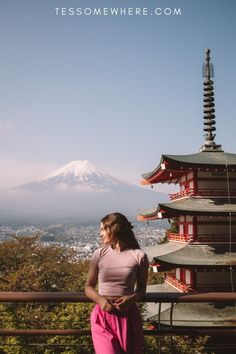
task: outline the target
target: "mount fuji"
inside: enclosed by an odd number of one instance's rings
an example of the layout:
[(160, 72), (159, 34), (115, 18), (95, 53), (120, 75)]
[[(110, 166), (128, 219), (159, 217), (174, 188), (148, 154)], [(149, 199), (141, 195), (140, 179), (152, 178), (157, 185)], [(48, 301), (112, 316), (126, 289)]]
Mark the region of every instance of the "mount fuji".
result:
[(2, 215), (20, 218), (29, 219), (52, 220), (50, 219), (71, 220), (75, 220), (83, 222), (94, 221), (108, 213), (116, 211), (124, 213), (133, 219), (138, 213), (138, 209), (149, 207), (156, 205), (158, 201), (167, 201), (167, 194), (155, 192), (130, 183), (112, 176), (98, 169), (88, 161), (73, 161), (42, 178), (16, 187), (1, 193), (0, 211)]
[(15, 188), (17, 190), (33, 191), (37, 192), (56, 191), (61, 191), (72, 190), (75, 192), (91, 192), (95, 193), (108, 192), (122, 188), (131, 188), (135, 186), (125, 181), (120, 180), (105, 173), (98, 169), (92, 164), (86, 160), (82, 161), (73, 161), (62, 167), (52, 172), (45, 177), (41, 179)]

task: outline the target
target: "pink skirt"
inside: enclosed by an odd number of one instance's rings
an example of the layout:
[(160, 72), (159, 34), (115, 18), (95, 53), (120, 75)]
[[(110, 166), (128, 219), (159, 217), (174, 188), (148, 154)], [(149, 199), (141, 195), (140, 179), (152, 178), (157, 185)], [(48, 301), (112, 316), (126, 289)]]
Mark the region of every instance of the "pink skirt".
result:
[(101, 309), (99, 305), (96, 304), (91, 314), (91, 330), (94, 347), (96, 354), (140, 354), (144, 352), (142, 351), (143, 345), (143, 330), (141, 317), (138, 308), (136, 304), (131, 305), (128, 311), (124, 312), (115, 311), (109, 313)]

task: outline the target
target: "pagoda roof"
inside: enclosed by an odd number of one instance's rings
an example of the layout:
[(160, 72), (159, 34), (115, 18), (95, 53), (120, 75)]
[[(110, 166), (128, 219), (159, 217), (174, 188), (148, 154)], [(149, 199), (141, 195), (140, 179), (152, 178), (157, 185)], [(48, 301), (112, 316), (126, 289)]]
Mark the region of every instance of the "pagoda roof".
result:
[[(174, 311), (171, 310), (171, 303), (165, 303), (161, 303), (160, 323), (165, 326), (188, 327), (221, 327), (225, 326), (230, 327), (236, 325), (236, 316), (233, 310), (235, 308), (229, 304), (228, 305), (212, 303), (180, 303), (174, 304)], [(159, 309), (159, 305), (152, 303), (147, 303), (147, 311), (145, 311), (144, 318), (153, 323), (159, 323), (159, 319), (158, 315)], [(147, 286), (147, 292), (171, 293), (170, 292), (176, 293), (176, 289), (172, 286), (165, 282), (164, 283)], [(172, 313), (172, 322), (170, 325), (171, 311)]]
[(175, 252), (187, 246), (185, 245), (187, 244), (173, 241), (168, 241), (168, 242), (154, 246), (143, 247), (143, 249), (147, 255), (150, 262), (155, 258), (155, 257), (164, 255), (169, 254), (173, 252)]
[[(236, 318), (233, 305), (222, 306), (218, 306), (212, 303), (180, 303), (174, 305), (172, 324), (170, 324), (171, 312), (170, 306), (161, 313), (160, 323), (167, 326), (186, 327), (186, 326), (191, 327), (223, 327), (227, 326), (228, 327), (235, 326), (236, 322)], [(158, 322), (158, 309), (156, 309), (156, 315), (152, 317), (149, 317), (149, 320)]]
[[(181, 327), (195, 327), (230, 326), (236, 326), (236, 319), (235, 314), (232, 307), (229, 303), (226, 307), (224, 304), (204, 303), (179, 303), (174, 305), (172, 326)], [(160, 323), (164, 326), (170, 326), (171, 311), (171, 303), (165, 303), (164, 301), (161, 305)], [(176, 293), (176, 289), (172, 286), (165, 282), (164, 283), (152, 285), (147, 285), (147, 292), (171, 293), (170, 292)], [(147, 310), (145, 314), (145, 319), (147, 319), (153, 323), (159, 323), (158, 313), (160, 307), (153, 303), (147, 303)]]
[[(205, 244), (184, 244), (185, 246), (173, 252), (170, 252), (165, 254), (161, 254), (156, 245), (156, 254), (153, 258), (153, 261), (162, 264), (160, 268), (171, 269), (176, 267), (205, 268), (212, 267), (216, 268), (218, 267), (227, 269), (229, 266), (236, 267), (236, 245), (234, 244), (231, 245), (231, 252), (229, 252), (229, 244), (213, 244), (209, 245)], [(150, 258), (150, 255), (147, 256)]]
[(236, 167), (236, 154), (219, 151), (209, 152), (207, 151), (203, 151), (198, 153), (186, 155), (163, 155), (167, 160), (179, 163), (183, 163), (193, 165), (216, 165), (220, 166), (231, 165), (235, 165)]
[(236, 198), (231, 198), (230, 203), (228, 199), (224, 198), (210, 198), (210, 199), (195, 197), (189, 197), (166, 203), (161, 203), (156, 207), (148, 209), (142, 210), (139, 213), (138, 219), (141, 221), (146, 220), (158, 219), (165, 218), (169, 218), (174, 216), (183, 215), (227, 215), (230, 213), (236, 214)]
[[(187, 171), (191, 170), (204, 169), (202, 170), (211, 169), (219, 169), (226, 168), (226, 165), (231, 168), (236, 167), (236, 154), (219, 151), (215, 151), (203, 151), (198, 153), (186, 155), (162, 155), (159, 165), (152, 171), (142, 174), (142, 184), (148, 184), (162, 182), (176, 182), (176, 178), (177, 179)], [(172, 171), (172, 174), (169, 173)]]

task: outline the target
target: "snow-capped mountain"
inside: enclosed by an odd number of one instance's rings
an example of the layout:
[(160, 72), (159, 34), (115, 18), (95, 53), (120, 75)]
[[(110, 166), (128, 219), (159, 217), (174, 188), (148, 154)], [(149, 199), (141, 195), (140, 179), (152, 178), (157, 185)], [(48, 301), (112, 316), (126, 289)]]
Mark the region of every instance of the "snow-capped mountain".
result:
[(154, 192), (122, 180), (116, 178), (98, 169), (86, 160), (84, 161), (73, 161), (38, 180), (11, 189), (1, 194), (0, 203), (0, 212), (7, 214), (23, 215), (25, 219), (33, 216), (42, 219), (49, 218), (94, 220), (103, 216), (104, 214), (115, 211), (119, 211), (134, 217), (138, 214), (138, 209), (149, 207), (156, 205), (158, 201), (167, 201), (166, 194)]
[(65, 191), (71, 189), (78, 192), (108, 192), (114, 189), (121, 188), (131, 188), (135, 186), (125, 181), (120, 180), (98, 169), (92, 164), (86, 160), (81, 161), (73, 161), (62, 167), (52, 172), (43, 178), (39, 180), (16, 187), (19, 191), (19, 189), (27, 191), (41, 191)]

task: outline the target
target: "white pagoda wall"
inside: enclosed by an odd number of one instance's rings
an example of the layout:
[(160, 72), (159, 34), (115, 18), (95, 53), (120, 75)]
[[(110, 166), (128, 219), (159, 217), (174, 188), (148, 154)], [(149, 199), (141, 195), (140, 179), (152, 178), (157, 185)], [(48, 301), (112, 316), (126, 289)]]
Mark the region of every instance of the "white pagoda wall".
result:
[(187, 189), (188, 188), (192, 189), (194, 188), (194, 184), (193, 177), (194, 179), (193, 172), (190, 172), (185, 175), (181, 176), (179, 183), (180, 186), (180, 190), (181, 192)]
[(176, 268), (175, 271), (175, 278), (180, 281), (188, 285), (192, 285), (193, 283), (193, 272), (189, 271), (191, 270), (180, 268)]

